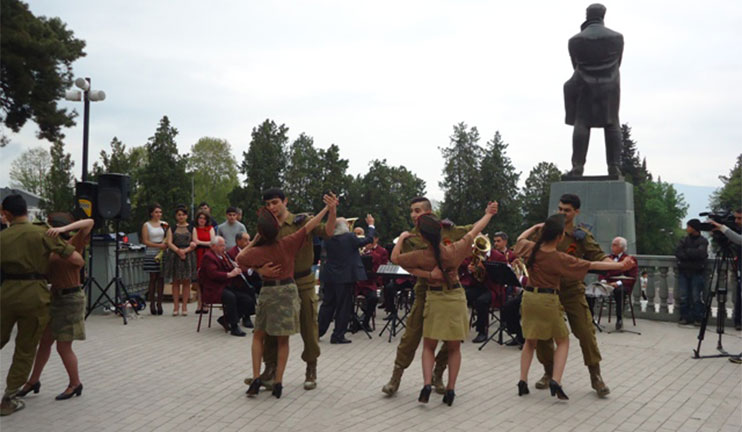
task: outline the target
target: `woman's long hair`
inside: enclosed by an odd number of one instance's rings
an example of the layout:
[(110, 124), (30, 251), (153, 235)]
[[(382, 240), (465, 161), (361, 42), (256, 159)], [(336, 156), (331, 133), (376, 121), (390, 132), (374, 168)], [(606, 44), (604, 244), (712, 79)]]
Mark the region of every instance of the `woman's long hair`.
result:
[(555, 214), (547, 218), (541, 231), (541, 235), (536, 242), (526, 264), (527, 268), (532, 268), (533, 264), (534, 264), (536, 255), (542, 244), (550, 242), (559, 237), (564, 232), (565, 218), (563, 214)]
[(439, 219), (435, 216), (431, 214), (425, 214), (418, 217), (416, 223), (422, 237), (431, 244), (436, 262), (443, 274), (446, 284), (451, 287), (447, 272), (442, 264), (440, 251), (441, 237), (441, 224)]

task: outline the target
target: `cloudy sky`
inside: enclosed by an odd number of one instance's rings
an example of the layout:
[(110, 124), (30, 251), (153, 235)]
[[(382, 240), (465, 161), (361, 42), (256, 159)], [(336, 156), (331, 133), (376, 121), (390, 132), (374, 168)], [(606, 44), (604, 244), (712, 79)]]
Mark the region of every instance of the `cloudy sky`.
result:
[[(455, 122), (477, 126), (484, 142), (498, 130), (510, 145), (508, 153), (523, 179), (540, 160), (554, 162), (563, 170), (570, 168), (571, 128), (564, 124), (562, 85), (572, 74), (566, 41), (579, 30), (588, 1), (304, 1), (63, 1), (32, 0), (29, 4), (34, 15), (59, 16), (87, 45), (87, 56), (74, 64), (75, 75), (92, 77), (93, 88), (105, 90), (108, 99), (91, 105), (90, 165), (115, 135), (128, 146), (144, 145), (165, 114), (179, 131), (178, 146), (184, 153), (202, 136), (222, 137), (231, 143), (238, 162), (249, 145), (251, 129), (267, 118), (288, 125), (291, 141), (305, 131), (321, 149), (337, 143), (353, 174), (365, 172), (371, 159), (387, 159), (389, 164), (406, 166), (426, 181), (428, 194), (439, 200), (443, 195), (438, 185), (443, 164), (438, 147), (447, 145)], [(667, 182), (719, 187), (718, 175), (727, 173), (742, 148), (742, 57), (738, 43), (742, 38), (742, 5), (737, 1), (676, 1), (607, 1), (606, 25), (624, 34), (625, 46), (622, 75), (621, 122), (628, 122), (651, 171)], [(29, 123), (19, 134), (11, 134), (12, 143), (0, 151), (0, 186), (9, 183), (9, 165), (25, 148), (50, 145), (35, 138), (36, 125)], [(594, 130), (585, 174), (603, 174), (605, 169), (602, 131)], [(82, 115), (76, 126), (66, 131), (68, 150), (73, 154), (77, 176), (81, 170)], [(61, 102), (82, 112), (82, 103)]]

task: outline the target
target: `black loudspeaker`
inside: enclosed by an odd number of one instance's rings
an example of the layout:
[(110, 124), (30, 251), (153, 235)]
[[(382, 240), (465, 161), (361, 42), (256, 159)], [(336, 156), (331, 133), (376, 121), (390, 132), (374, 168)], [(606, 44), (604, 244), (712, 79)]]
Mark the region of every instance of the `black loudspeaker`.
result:
[(77, 182), (75, 188), (75, 208), (73, 212), (75, 219), (80, 219), (93, 218), (95, 222), (94, 228), (99, 228), (102, 224), (103, 220), (98, 213), (97, 206), (98, 183), (87, 181), (85, 182)]
[(130, 197), (130, 177), (123, 174), (101, 174), (98, 179), (97, 207), (99, 215), (107, 220), (116, 219), (129, 219), (131, 208)]

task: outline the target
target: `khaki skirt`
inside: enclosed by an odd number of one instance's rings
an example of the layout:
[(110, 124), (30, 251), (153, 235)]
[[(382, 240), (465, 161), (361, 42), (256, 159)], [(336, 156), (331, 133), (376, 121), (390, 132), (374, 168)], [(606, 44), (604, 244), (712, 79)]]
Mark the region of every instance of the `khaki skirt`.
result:
[(424, 319), (423, 324), (423, 336), (430, 339), (446, 341), (460, 341), (467, 338), (469, 329), (468, 314), (464, 289), (460, 287), (451, 290), (445, 289), (441, 291), (427, 290), (423, 315)]
[(273, 286), (263, 286), (260, 292), (257, 302), (255, 324), (255, 329), (262, 330), (272, 336), (287, 336), (298, 333), (300, 329), (300, 301), (297, 286), (294, 282), (289, 284)]
[(86, 297), (82, 289), (73, 293), (63, 295), (52, 290), (50, 306), (50, 327), (53, 340), (66, 342), (76, 340), (85, 340), (85, 328), (84, 324), (85, 302)]
[(522, 326), (523, 336), (527, 339), (536, 339), (540, 340), (561, 339), (565, 338), (570, 334), (564, 321), (558, 294), (537, 293), (524, 291), (521, 308), (522, 318)]

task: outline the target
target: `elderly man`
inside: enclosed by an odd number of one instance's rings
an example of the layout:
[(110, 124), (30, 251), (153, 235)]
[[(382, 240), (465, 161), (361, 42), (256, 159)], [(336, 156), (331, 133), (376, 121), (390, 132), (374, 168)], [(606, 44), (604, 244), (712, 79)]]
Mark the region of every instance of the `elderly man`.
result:
[(217, 322), (223, 326), (225, 330), (235, 336), (243, 336), (247, 335), (239, 328), (237, 310), (246, 308), (244, 296), (240, 297), (236, 296), (233, 290), (227, 288), (231, 279), (240, 275), (242, 271), (239, 267), (235, 267), (225, 252), (226, 246), (224, 238), (216, 235), (210, 242), (210, 250), (204, 254), (198, 276), (199, 281), (202, 291), (204, 304), (222, 303), (224, 310), (224, 316), (218, 318)]
[[(614, 288), (613, 294), (616, 304), (616, 330), (621, 330), (622, 326), (623, 301), (626, 296), (630, 296), (638, 274), (638, 268), (636, 265), (626, 271), (610, 271), (603, 273), (603, 281)], [(635, 259), (626, 253), (627, 245), (626, 239), (622, 237), (615, 237), (612, 242), (610, 259), (616, 262), (621, 262), (628, 259), (636, 261)]]
[[(253, 269), (241, 268), (242, 272), (242, 276), (232, 279), (227, 289), (231, 291), (234, 296), (238, 306), (237, 311), (238, 317), (242, 317), (243, 326), (247, 328), (255, 328), (249, 316), (255, 314), (256, 298), (256, 286), (261, 282), (259, 277)], [(250, 235), (246, 232), (236, 234), (235, 239), (236, 245), (230, 249), (227, 250), (226, 254), (235, 266), (238, 254), (247, 247), (250, 241)]]

